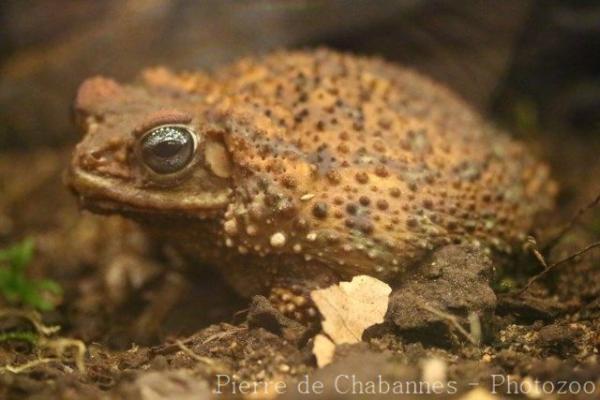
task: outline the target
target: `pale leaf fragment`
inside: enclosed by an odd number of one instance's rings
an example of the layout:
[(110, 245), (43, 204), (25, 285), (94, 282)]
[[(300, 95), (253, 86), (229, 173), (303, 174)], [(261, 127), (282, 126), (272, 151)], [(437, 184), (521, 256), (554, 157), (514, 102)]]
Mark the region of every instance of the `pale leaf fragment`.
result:
[(487, 390), (480, 387), (477, 387), (461, 397), (459, 400), (498, 400), (499, 398), (492, 394)]
[(332, 360), (335, 353), (335, 344), (326, 336), (322, 334), (317, 334), (314, 339), (313, 350), (313, 354), (315, 355), (318, 367), (321, 368), (331, 363)]
[(351, 282), (342, 282), (324, 289), (315, 290), (311, 292), (311, 297), (324, 319), (322, 324), (323, 330), (335, 344), (352, 343), (360, 342), (364, 331), (375, 324), (382, 323), (388, 307), (388, 300), (391, 289), (387, 284), (375, 278), (365, 275), (361, 275), (353, 278)]

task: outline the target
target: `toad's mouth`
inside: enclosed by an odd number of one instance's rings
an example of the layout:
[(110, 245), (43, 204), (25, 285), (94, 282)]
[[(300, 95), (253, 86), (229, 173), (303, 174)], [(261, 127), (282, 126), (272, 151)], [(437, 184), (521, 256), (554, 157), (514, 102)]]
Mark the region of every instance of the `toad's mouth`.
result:
[(78, 198), (81, 207), (96, 213), (107, 214), (122, 214), (126, 215), (155, 214), (194, 217), (202, 219), (213, 216), (227, 206), (232, 191), (228, 188), (218, 192), (202, 193), (196, 193), (191, 196), (184, 196), (177, 192), (173, 193), (162, 191), (154, 191), (144, 188), (127, 187), (123, 189), (124, 184), (113, 178), (96, 175), (77, 168), (69, 168), (66, 172), (64, 179), (66, 184)]

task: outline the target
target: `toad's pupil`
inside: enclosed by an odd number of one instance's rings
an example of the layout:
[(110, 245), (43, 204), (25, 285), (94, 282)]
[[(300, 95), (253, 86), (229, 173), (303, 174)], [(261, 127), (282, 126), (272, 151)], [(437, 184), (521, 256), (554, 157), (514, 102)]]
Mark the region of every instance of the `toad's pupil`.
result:
[(141, 145), (141, 151), (142, 161), (151, 169), (155, 172), (161, 174), (165, 174), (177, 172), (185, 168), (191, 161), (193, 157), (194, 145), (192, 134), (186, 128), (180, 127), (164, 126), (151, 131), (142, 138)]
[(153, 147), (149, 150), (156, 156), (162, 158), (169, 158), (177, 155), (178, 152), (186, 145), (180, 141), (174, 140), (169, 140), (162, 142), (158, 143)]

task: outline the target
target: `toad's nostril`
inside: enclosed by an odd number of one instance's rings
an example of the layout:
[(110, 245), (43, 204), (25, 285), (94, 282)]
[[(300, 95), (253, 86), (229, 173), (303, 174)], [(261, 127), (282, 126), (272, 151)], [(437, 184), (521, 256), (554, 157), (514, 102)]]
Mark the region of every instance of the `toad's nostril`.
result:
[(79, 87), (74, 104), (74, 108), (76, 112), (93, 113), (103, 102), (111, 100), (122, 93), (123, 88), (115, 81), (111, 79), (98, 76), (85, 80)]
[(94, 152), (87, 154), (80, 154), (76, 163), (78, 169), (96, 175), (101, 175), (105, 177), (118, 178), (123, 180), (131, 178), (131, 173), (120, 152), (112, 153)]
[(92, 152), (92, 153), (80, 155), (78, 163), (81, 168), (89, 171), (93, 171), (106, 164), (106, 160), (100, 153), (96, 152)]

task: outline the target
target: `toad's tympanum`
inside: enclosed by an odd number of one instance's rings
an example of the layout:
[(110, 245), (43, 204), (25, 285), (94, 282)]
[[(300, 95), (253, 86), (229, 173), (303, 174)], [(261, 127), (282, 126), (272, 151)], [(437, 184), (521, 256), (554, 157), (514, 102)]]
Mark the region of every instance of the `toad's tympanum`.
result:
[(210, 73), (174, 73), (164, 68), (145, 69), (136, 83), (122, 84), (104, 77), (90, 78), (81, 85), (74, 106), (75, 118), (85, 136), (75, 149), (67, 180), (84, 207), (97, 212), (121, 214), (134, 219), (160, 240), (171, 244), (187, 257), (218, 268), (237, 291), (246, 296), (264, 293), (291, 315), (298, 315), (304, 303), (303, 291), (363, 273), (390, 282), (417, 267), (426, 255), (448, 244), (469, 244), (491, 253), (506, 253), (521, 245), (537, 214), (552, 207), (555, 188), (545, 165), (535, 160), (524, 146), (491, 125), (448, 89), (411, 70), (378, 60), (322, 50), (278, 52), (262, 57), (244, 59)]

